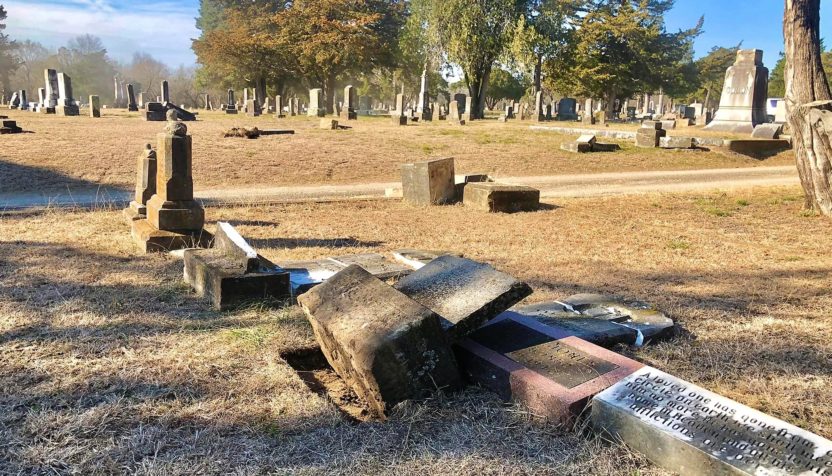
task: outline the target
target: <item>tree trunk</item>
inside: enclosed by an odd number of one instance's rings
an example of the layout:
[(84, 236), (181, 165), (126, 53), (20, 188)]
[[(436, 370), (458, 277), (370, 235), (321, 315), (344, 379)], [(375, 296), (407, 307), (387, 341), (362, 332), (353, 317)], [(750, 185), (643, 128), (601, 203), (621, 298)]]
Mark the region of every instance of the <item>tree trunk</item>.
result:
[(534, 74), (533, 87), (534, 88), (532, 96), (536, 95), (538, 91), (542, 90), (542, 62), (543, 58), (542, 55), (538, 55), (534, 70)]
[(331, 114), (334, 112), (333, 109), (335, 93), (336, 75), (334, 74), (330, 74), (326, 76), (323, 86), (323, 95), (327, 114)]
[(819, 30), (820, 0), (786, 0), (783, 25), (786, 51), (785, 79), (787, 116), (792, 132), (797, 168), (805, 194), (805, 208), (815, 209), (827, 216), (832, 216), (832, 188), (829, 183), (832, 178), (832, 145), (829, 134), (832, 129), (832, 97), (821, 61), (821, 51)]

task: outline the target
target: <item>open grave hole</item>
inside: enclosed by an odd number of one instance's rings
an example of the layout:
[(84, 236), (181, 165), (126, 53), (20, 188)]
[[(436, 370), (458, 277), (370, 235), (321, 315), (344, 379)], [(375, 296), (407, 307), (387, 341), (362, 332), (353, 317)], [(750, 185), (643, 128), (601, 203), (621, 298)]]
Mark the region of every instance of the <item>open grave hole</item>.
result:
[(337, 374), (327, 361), (319, 346), (289, 350), (279, 354), (294, 370), (311, 391), (328, 398), (350, 423), (357, 423), (374, 420), (366, 406), (341, 378)]

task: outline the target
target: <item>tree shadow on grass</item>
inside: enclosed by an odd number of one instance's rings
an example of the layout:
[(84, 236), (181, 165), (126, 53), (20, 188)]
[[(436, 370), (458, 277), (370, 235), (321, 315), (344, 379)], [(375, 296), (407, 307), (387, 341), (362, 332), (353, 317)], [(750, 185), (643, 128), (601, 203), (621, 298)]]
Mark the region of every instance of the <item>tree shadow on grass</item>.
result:
[(4, 201), (4, 195), (29, 194), (44, 196), (53, 196), (57, 195), (68, 196), (75, 194), (86, 194), (98, 192), (102, 197), (112, 194), (129, 192), (128, 188), (111, 184), (103, 185), (99, 183), (81, 179), (44, 167), (38, 167), (20, 164), (9, 161), (0, 156), (0, 207)]

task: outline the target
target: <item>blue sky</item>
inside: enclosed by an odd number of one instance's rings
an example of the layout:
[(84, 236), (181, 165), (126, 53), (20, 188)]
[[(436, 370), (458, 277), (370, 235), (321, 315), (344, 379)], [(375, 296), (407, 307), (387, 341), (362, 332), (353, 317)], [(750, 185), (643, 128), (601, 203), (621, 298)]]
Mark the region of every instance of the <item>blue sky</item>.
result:
[[(194, 22), (198, 9), (198, 0), (0, 0), (9, 12), (7, 32), (15, 39), (33, 39), (51, 48), (56, 48), (78, 34), (89, 33), (101, 37), (112, 57), (127, 62), (135, 51), (146, 52), (172, 66), (193, 64), (196, 60), (190, 49), (190, 39), (198, 35)], [(744, 47), (764, 49), (766, 66), (772, 67), (783, 46), (781, 25), (784, 0), (677, 0), (674, 9), (668, 14), (667, 23), (669, 31), (692, 27), (700, 16), (705, 15), (705, 32), (696, 42), (697, 55), (705, 54), (712, 46), (732, 46), (742, 41)], [(822, 2), (822, 35), (829, 39), (828, 44), (832, 44), (832, 2)]]

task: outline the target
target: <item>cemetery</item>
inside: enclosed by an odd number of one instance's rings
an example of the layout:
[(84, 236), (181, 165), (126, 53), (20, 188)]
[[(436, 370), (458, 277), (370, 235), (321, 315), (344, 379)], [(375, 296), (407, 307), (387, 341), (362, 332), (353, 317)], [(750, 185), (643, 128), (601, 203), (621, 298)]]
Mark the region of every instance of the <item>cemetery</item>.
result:
[[(0, 74), (0, 474), (323, 474), (832, 475), (832, 256), (829, 130), (832, 97), (823, 67), (815, 1), (788, 0), (782, 12), (784, 55), (746, 45), (693, 53), (704, 24), (677, 33), (663, 25), (674, 3), (582, 2), (545, 5), (529, 2), (531, 21), (491, 32), (501, 49), (481, 84), (465, 58), (492, 46), (450, 29), (448, 16), (474, 24), (505, 7), (413, 0), (409, 9), (335, 0), (326, 12), (316, 3), (229, 5), (204, 0), (198, 9), (197, 73), (174, 72), (137, 53), (131, 66), (106, 58), (108, 73), (96, 79), (64, 57), (41, 59), (3, 33), (7, 10), (0, 4), (0, 67), (6, 55), (26, 71)], [(640, 29), (638, 14), (661, 26), (657, 38), (640, 37), (623, 56), (650, 55), (656, 66), (631, 67), (630, 86), (591, 89), (604, 76), (586, 46), (618, 21)], [(551, 47), (536, 30), (550, 15), (572, 19), (562, 38), (577, 56), (566, 64), (552, 57), (523, 67), (524, 54)], [(395, 27), (401, 58), (385, 60), (383, 36)], [(102, 42), (89, 34), (68, 44), (76, 56)], [(293, 70), (266, 64), (269, 53), (290, 51)], [(344, 54), (319, 64), (336, 36)], [(163, 71), (149, 87), (145, 76), (148, 61)], [(360, 35), (371, 53), (352, 49), (352, 35)], [(331, 14), (351, 19), (329, 32)], [(669, 75), (671, 66), (696, 76)], [(297, 47), (301, 37), (321, 42)]]

